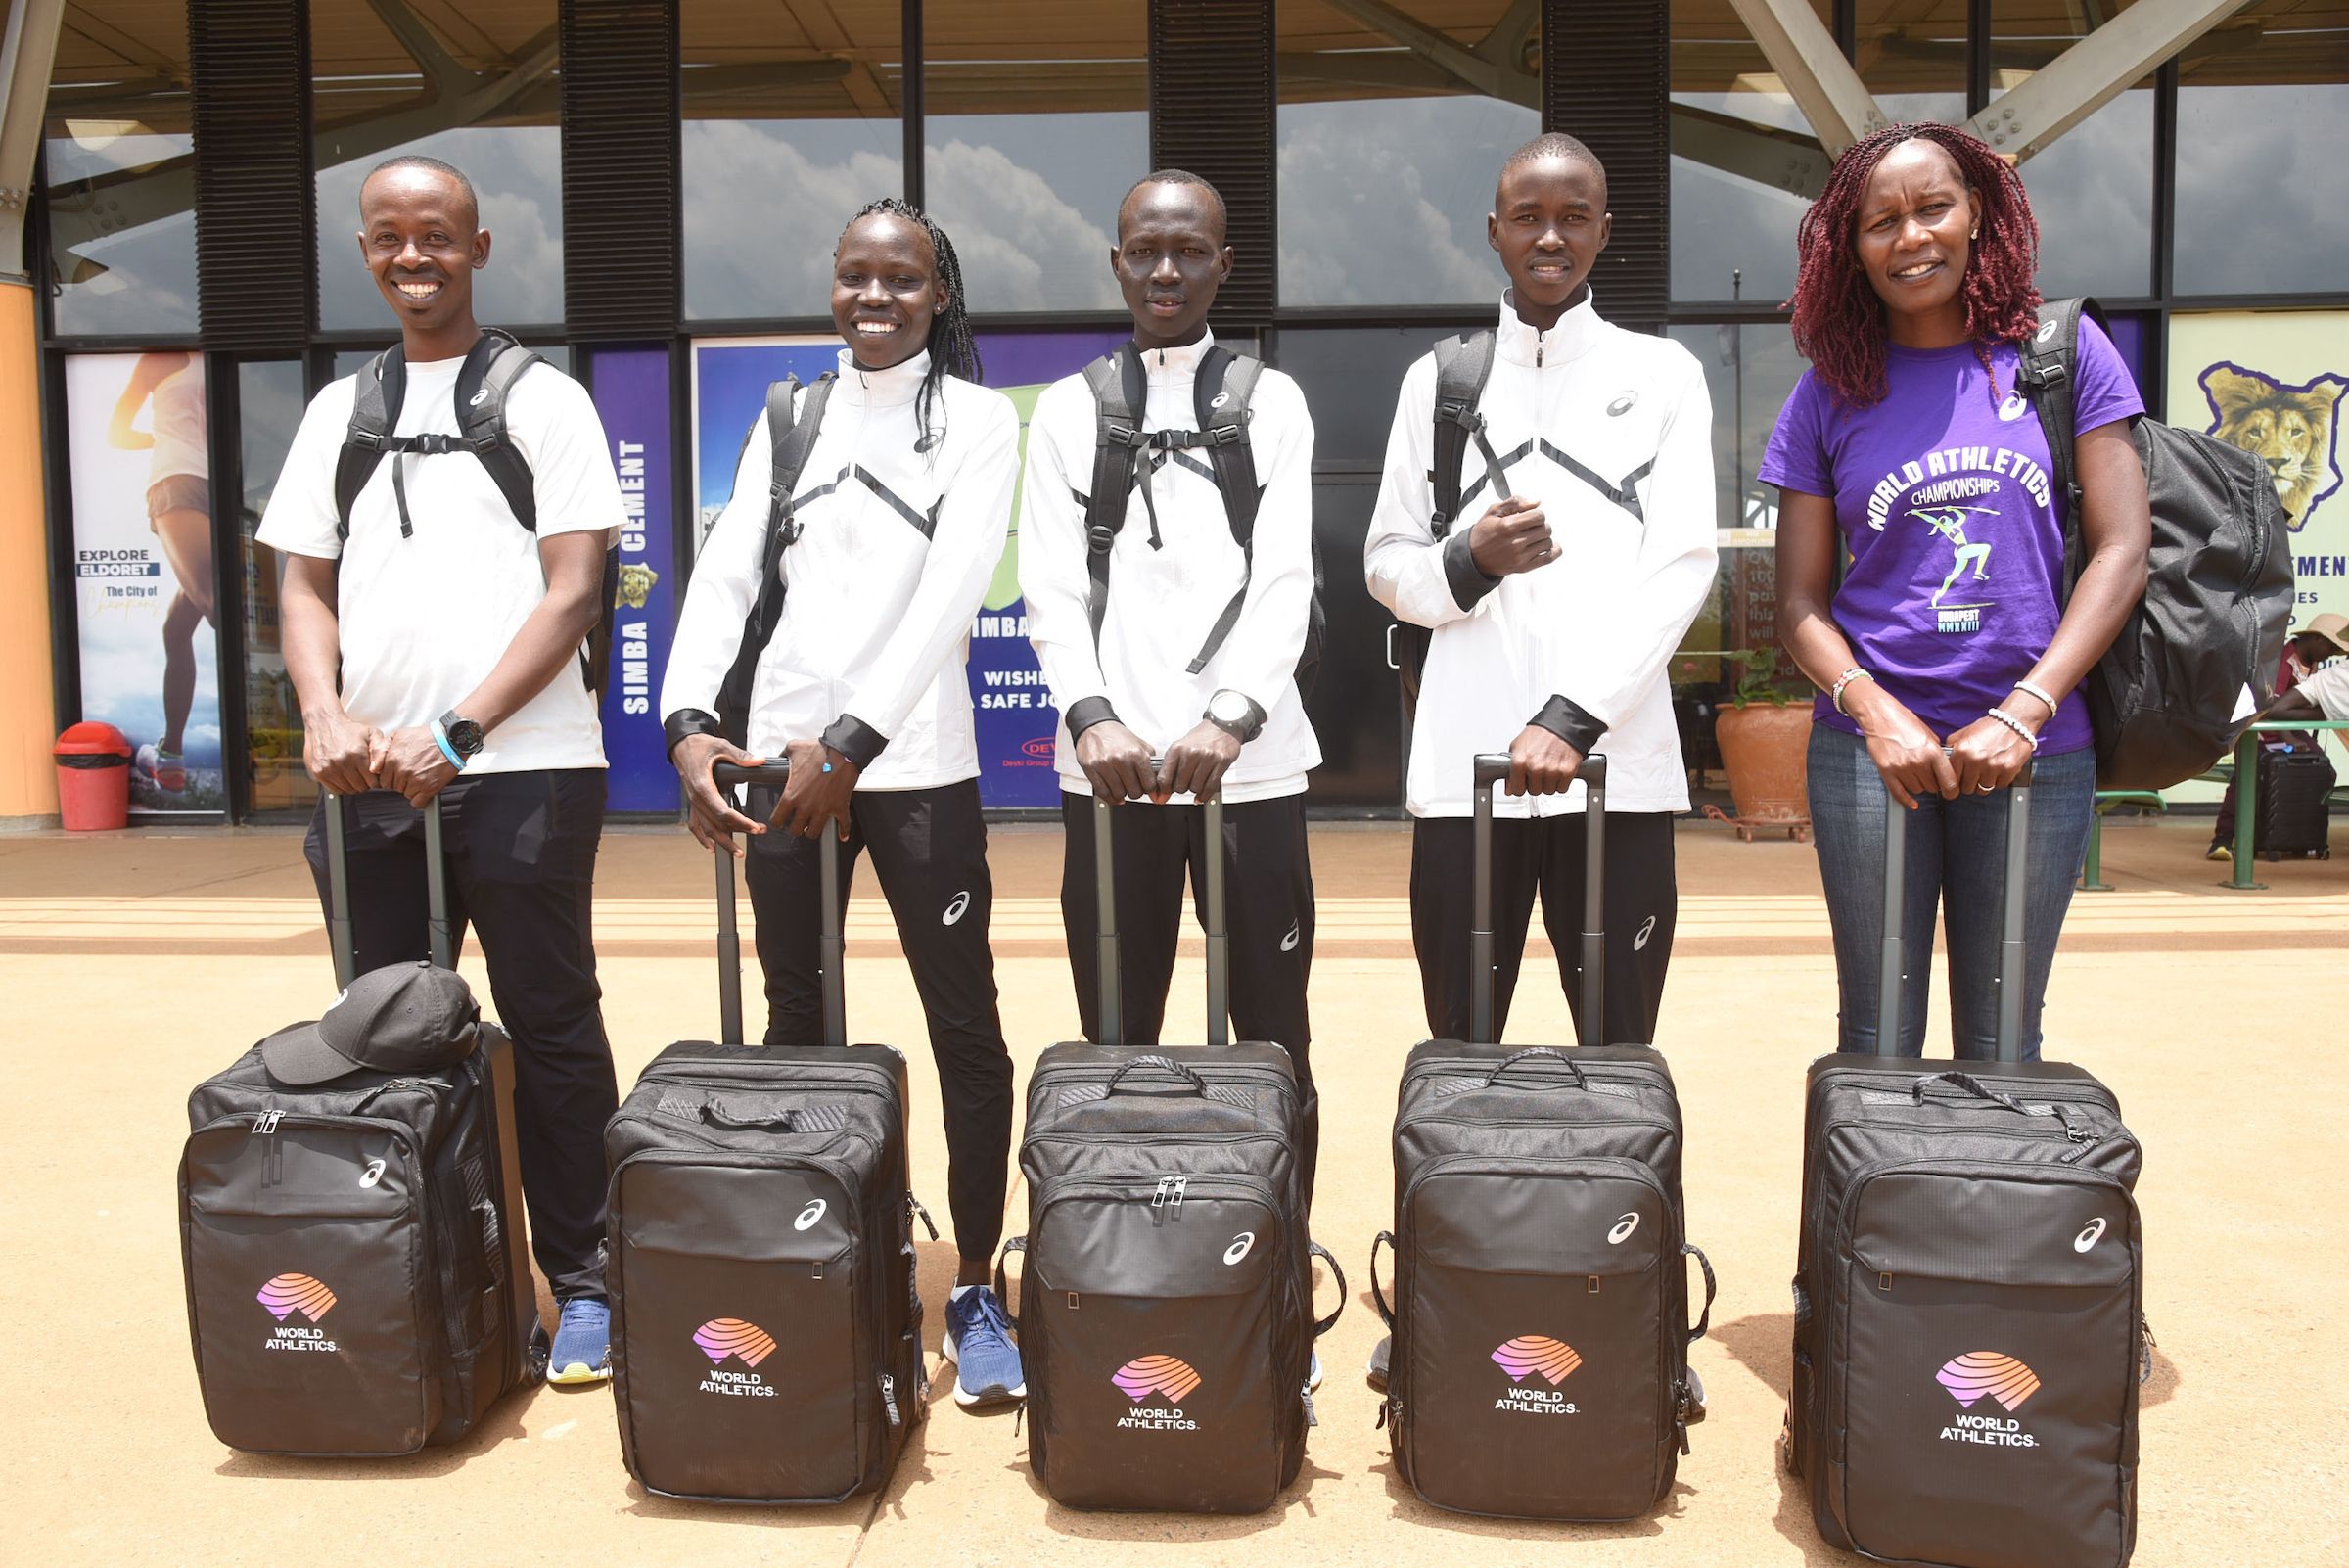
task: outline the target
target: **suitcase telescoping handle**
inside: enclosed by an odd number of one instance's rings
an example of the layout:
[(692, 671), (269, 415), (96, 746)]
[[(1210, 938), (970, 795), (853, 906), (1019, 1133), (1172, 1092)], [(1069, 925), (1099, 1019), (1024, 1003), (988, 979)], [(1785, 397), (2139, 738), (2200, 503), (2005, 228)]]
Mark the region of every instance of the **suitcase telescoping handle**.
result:
[[(1474, 972), (1471, 989), (1471, 1043), (1494, 1043), (1496, 968), (1494, 948), (1493, 865), (1493, 794), (1509, 776), (1512, 762), (1507, 755), (1489, 753), (1474, 758), (1471, 962)], [(1579, 1043), (1586, 1046), (1603, 1043), (1604, 953), (1603, 908), (1606, 755), (1595, 752), (1586, 757), (1578, 772), (1587, 792), (1585, 900), (1581, 938), (1582, 999)]]
[[(846, 1045), (844, 969), (845, 947), (839, 895), (838, 834), (828, 822), (819, 834), (819, 953), (823, 1038), (827, 1045)], [(717, 916), (721, 1042), (744, 1044), (740, 941), (737, 927), (734, 855), (722, 851), (714, 853)], [(714, 765), (713, 781), (721, 792), (746, 784), (764, 784), (780, 789), (788, 779), (789, 762), (778, 759), (753, 767), (721, 761)]]
[[(1997, 1059), (2004, 1062), (2020, 1061), (2025, 960), (2025, 920), (2030, 805), (2035, 764), (2028, 761), (2010, 788), (1998, 976)], [(1907, 959), (1902, 913), (1905, 901), (1905, 860), (1910, 813), (1887, 791), (1883, 928), (1879, 970), (1878, 1055), (1898, 1055)]]
[[(1204, 807), (1206, 937), (1207, 1043), (1218, 1047), (1228, 1045), (1228, 946), (1226, 927), (1221, 798), (1220, 788), (1200, 803)], [(1100, 1045), (1123, 1046), (1122, 991), (1119, 962), (1120, 948), (1115, 900), (1113, 804), (1096, 795), (1094, 820), (1097, 928), (1096, 972), (1100, 1016), (1097, 1033)], [(1164, 761), (1154, 756), (1150, 762), (1154, 773)]]
[[(328, 872), (330, 947), (339, 989), (347, 989), (356, 977), (355, 945), (350, 903), (346, 811), (348, 800), (324, 791), (324, 843)], [(432, 964), (441, 968), (455, 968), (452, 929), (448, 914), (441, 803), (437, 795), (424, 809), (426, 852), (429, 948)]]

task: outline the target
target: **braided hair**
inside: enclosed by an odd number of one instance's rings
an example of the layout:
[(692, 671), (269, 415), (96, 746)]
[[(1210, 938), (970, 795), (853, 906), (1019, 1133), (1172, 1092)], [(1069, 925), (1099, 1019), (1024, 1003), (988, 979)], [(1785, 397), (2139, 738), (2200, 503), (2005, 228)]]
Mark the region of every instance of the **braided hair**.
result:
[(922, 227), (933, 249), (937, 286), (946, 295), (947, 305), (935, 316), (928, 342), (930, 363), (917, 396), (916, 418), (923, 435), (916, 449), (931, 451), (944, 437), (943, 423), (934, 432), (930, 419), (941, 382), (949, 375), (975, 383), (981, 382), (983, 371), (966, 303), (964, 286), (954, 247), (944, 229), (917, 208), (896, 197), (884, 197), (868, 203), (844, 225), (843, 238), (856, 223), (871, 215), (891, 215)]
[[(1961, 284), (1966, 332), (1985, 370), (1991, 370), (1990, 346), (2021, 340), (2033, 330), (2041, 298), (2035, 280), (2040, 230), (2015, 168), (1962, 129), (1937, 123), (1900, 123), (1881, 128), (1853, 145), (1837, 159), (1821, 193), (1798, 227), (1799, 273), (1790, 307), (1794, 342), (1840, 401), (1853, 405), (1873, 404), (1885, 395), (1885, 311), (1858, 259), (1855, 227), (1861, 199), (1874, 170), (1891, 148), (1914, 139), (1930, 140), (1946, 151), (1963, 176), (1980, 220)], [(1991, 398), (2000, 397), (1993, 372)]]

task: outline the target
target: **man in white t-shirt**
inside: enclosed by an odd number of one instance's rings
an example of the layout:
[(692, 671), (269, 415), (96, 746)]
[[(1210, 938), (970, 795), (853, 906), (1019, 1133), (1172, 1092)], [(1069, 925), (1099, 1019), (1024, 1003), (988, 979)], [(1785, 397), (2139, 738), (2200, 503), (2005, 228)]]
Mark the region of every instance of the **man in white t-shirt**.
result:
[(2320, 718), (2332, 721), (2349, 721), (2349, 617), (2328, 612), (2315, 617), (2289, 640), (2291, 652), (2303, 670), (2297, 681), (2261, 715), (2263, 719)]
[[(623, 510), (604, 432), (584, 389), (547, 364), (530, 365), (505, 392), (506, 438), (528, 470), (528, 525), (484, 459), (464, 447), (401, 439), (458, 434), (457, 377), (482, 334), (472, 311), (472, 278), (491, 254), (472, 185), (460, 171), (429, 159), (402, 156), (378, 166), (361, 188), (361, 255), (400, 324), (405, 376), (391, 443), (343, 514), (336, 482), (360, 378), (338, 380), (308, 405), (256, 537), (284, 557), (281, 609), (284, 655), (302, 709), (305, 765), (324, 790), (347, 800), (356, 972), (428, 955), (421, 807), (437, 796), (444, 802), (451, 926), (478, 926), (498, 1015), (517, 1045), (517, 1143), (535, 1257), (562, 1308), (549, 1377), (574, 1383), (609, 1377), (609, 1316), (602, 1274), (605, 1174), (601, 1132), (618, 1100), (592, 948), (590, 894), (606, 792), (597, 698), (585, 681), (580, 649), (600, 619), (605, 551)], [(322, 798), (306, 852), (325, 899)]]

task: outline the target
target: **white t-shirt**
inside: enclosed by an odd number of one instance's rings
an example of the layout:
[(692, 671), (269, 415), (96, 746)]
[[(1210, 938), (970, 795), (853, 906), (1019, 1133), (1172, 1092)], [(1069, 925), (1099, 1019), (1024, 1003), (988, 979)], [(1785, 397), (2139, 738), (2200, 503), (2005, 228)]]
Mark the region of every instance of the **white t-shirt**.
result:
[[(338, 594), (344, 706), (352, 717), (383, 730), (429, 723), (462, 701), (490, 673), (546, 591), (537, 541), (564, 532), (616, 530), (622, 522), (622, 503), (605, 433), (585, 389), (550, 365), (539, 364), (523, 374), (507, 394), (508, 437), (532, 471), (537, 514), (536, 535), (520, 526), (484, 465), (469, 454), (387, 454), (354, 503), (348, 540), (339, 539), (333, 481), (354, 399), (355, 377), (336, 381), (311, 400), (255, 537), (274, 550), (339, 562)], [(485, 737), (484, 749), (467, 765), (468, 775), (605, 765), (597, 705), (575, 664)], [(394, 435), (459, 433), (452, 394), (461, 358), (407, 364), (405, 392)], [(393, 490), (392, 464), (403, 463), (412, 535), (403, 537)]]
[(205, 373), (202, 359), (190, 354), (189, 362), (161, 381), (151, 394), (153, 444), (151, 452), (150, 486), (179, 475), (203, 479), (208, 476)]
[(2318, 705), (2325, 718), (2331, 721), (2349, 722), (2349, 658), (2336, 658), (2301, 678), (2294, 689), (2305, 694)]

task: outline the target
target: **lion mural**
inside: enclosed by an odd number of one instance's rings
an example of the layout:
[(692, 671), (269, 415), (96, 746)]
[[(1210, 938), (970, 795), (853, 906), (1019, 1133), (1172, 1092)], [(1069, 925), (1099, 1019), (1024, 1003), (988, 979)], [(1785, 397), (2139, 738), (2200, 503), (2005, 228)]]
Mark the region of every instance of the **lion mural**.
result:
[(2336, 410), (2349, 387), (2349, 378), (2326, 375), (2293, 388), (2268, 376), (2224, 362), (2206, 368), (2199, 379), (2215, 418), (2209, 433), (2261, 458), (2269, 466), (2292, 530), (2303, 529), (2316, 505), (2339, 489), (2343, 478), (2335, 460)]

